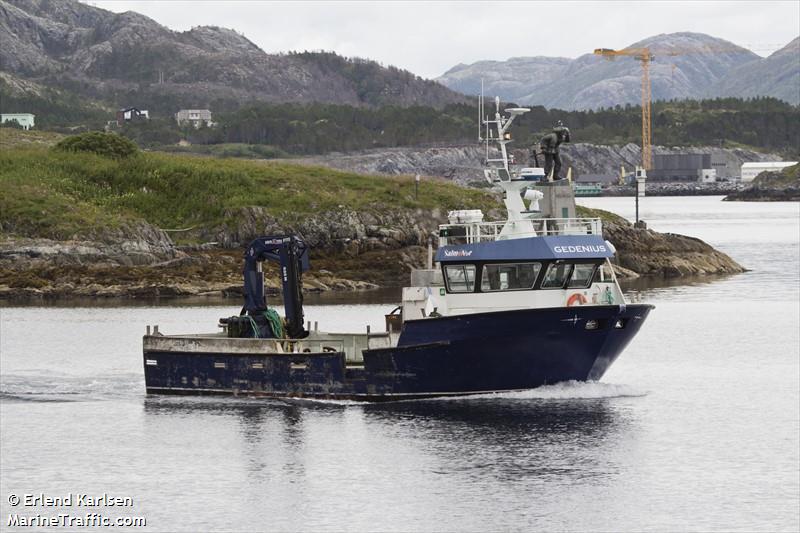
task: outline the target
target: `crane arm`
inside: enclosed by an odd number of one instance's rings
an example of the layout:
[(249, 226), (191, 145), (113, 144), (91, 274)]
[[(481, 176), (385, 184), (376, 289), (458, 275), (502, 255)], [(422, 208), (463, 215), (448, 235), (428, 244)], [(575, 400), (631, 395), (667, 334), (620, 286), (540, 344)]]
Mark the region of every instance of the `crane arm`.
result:
[(258, 238), (251, 242), (244, 255), (245, 260), (243, 269), (245, 305), (243, 311), (256, 318), (268, 309), (264, 291), (263, 274), (258, 265), (266, 259), (279, 262), (287, 324), (286, 329), (291, 338), (302, 338), (308, 334), (304, 331), (301, 274), (309, 269), (308, 246), (296, 236), (268, 236)]

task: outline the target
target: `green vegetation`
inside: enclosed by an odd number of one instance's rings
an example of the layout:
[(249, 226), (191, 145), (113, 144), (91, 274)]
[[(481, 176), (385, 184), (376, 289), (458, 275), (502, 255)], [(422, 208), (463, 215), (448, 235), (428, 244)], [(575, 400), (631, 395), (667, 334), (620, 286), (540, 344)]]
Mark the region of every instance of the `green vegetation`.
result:
[(38, 92), (30, 91), (23, 93), (13, 90), (7, 81), (0, 77), (0, 110), (4, 113), (31, 113), (36, 115), (35, 122), (38, 129), (61, 129), (74, 128), (97, 129), (114, 118), (112, 110), (100, 103), (89, 100), (72, 92), (46, 87), (41, 87)]
[(34, 145), (45, 146), (52, 146), (64, 138), (64, 135), (53, 132), (37, 130), (28, 130), (28, 131), (2, 126), (0, 129), (0, 149), (9, 149), (15, 147), (22, 147)]
[[(392, 98), (384, 94), (383, 76), (401, 87), (416, 78), (408, 72), (390, 68), (384, 71), (375, 63), (324, 53), (300, 53), (305, 60), (313, 62), (315, 67), (343, 73), (359, 87), (359, 98), (367, 105), (359, 106), (327, 104), (242, 104), (233, 100), (217, 99), (189, 106), (208, 107), (214, 114), (215, 127), (178, 127), (172, 115), (187, 104), (184, 98), (159, 91), (157, 85), (121, 90), (111, 102), (92, 102), (76, 95), (91, 93), (91, 88), (70, 80), (52, 81), (59, 89), (46, 88), (20, 93), (0, 77), (0, 109), (4, 112), (30, 112), (36, 115), (37, 128), (64, 131), (79, 129), (99, 129), (114, 116), (114, 109), (132, 105), (150, 111), (151, 120), (124, 124), (119, 132), (144, 148), (170, 148), (183, 138), (194, 146), (186, 151), (226, 157), (269, 158), (276, 156), (259, 154), (255, 146), (267, 145), (267, 150), (299, 155), (444, 143), (475, 142), (477, 110), (473, 104), (451, 104), (439, 109), (419, 106), (401, 107), (384, 104)], [(800, 157), (800, 108), (768, 96), (747, 99), (723, 98), (705, 100), (655, 101), (652, 108), (653, 144), (666, 146), (715, 146), (774, 151), (789, 159)], [(593, 111), (565, 111), (535, 106), (516, 121), (511, 131), (517, 149), (535, 145), (556, 121), (561, 120), (571, 129), (573, 142), (616, 145), (641, 142), (641, 109), (629, 105)], [(206, 150), (197, 145), (226, 147)]]
[(800, 164), (797, 164), (783, 169), (782, 174), (790, 180), (800, 180)]
[[(314, 52), (303, 52), (292, 52), (288, 55), (302, 59), (304, 63), (315, 66), (322, 71), (327, 71), (334, 75), (339, 75), (352, 82), (357, 94), (359, 101), (371, 106), (385, 106), (397, 101), (398, 94), (402, 93), (404, 89), (412, 89), (413, 85), (424, 85), (429, 98), (435, 98), (435, 92), (445, 93), (446, 89), (432, 81), (423, 79), (410, 72), (390, 65), (384, 66), (377, 62), (371, 60), (355, 57), (350, 58), (341, 56), (333, 52), (322, 51)], [(442, 94), (442, 98), (450, 98)]]
[(110, 158), (87, 152), (72, 152), (42, 148), (20, 148), (1, 151), (0, 156), (0, 225), (6, 233), (63, 239), (78, 236), (98, 235), (105, 228), (118, 227), (128, 220), (143, 219), (161, 228), (211, 227), (230, 222), (240, 207), (261, 206), (279, 220), (290, 223), (300, 220), (307, 214), (346, 207), (354, 210), (384, 213), (396, 209), (494, 208), (498, 206), (494, 197), (483, 192), (460, 188), (442, 180), (424, 180), (420, 186), (419, 200), (415, 199), (413, 177), (372, 177), (322, 168), (281, 163), (210, 159), (181, 155), (141, 153), (124, 158)]
[[(443, 143), (474, 142), (476, 137), (476, 109), (470, 105), (454, 104), (439, 110), (426, 107), (388, 107), (374, 108), (321, 104), (257, 104), (233, 112), (216, 114), (217, 127), (184, 132), (182, 136), (194, 144), (218, 144), (229, 143), (272, 146), (293, 154), (316, 154), (338, 151)], [(772, 98), (738, 99), (727, 98), (714, 100), (657, 102), (653, 105), (653, 143), (663, 145), (740, 147), (777, 151), (794, 158), (800, 149), (800, 108)], [(594, 111), (562, 111), (536, 106), (516, 121), (511, 131), (518, 147), (528, 147), (537, 143), (555, 121), (561, 120), (571, 128), (573, 141), (600, 144), (641, 143), (641, 108), (630, 106)], [(136, 138), (141, 143), (155, 145), (146, 138)]]
[[(722, 98), (707, 100), (656, 101), (652, 107), (653, 144), (667, 146), (717, 146), (731, 148), (739, 147), (777, 151), (790, 156), (800, 151), (800, 108), (776, 99), (758, 97), (750, 99)], [(610, 144), (641, 143), (641, 108), (637, 106), (618, 106), (612, 109), (567, 112), (534, 107), (531, 112), (521, 117), (511, 132), (522, 146), (536, 141), (543, 130), (536, 132), (535, 128), (547, 127), (556, 120), (561, 120), (571, 128), (573, 142), (584, 142), (596, 144)]]
[(609, 223), (624, 226), (631, 225), (624, 217), (611, 212), (599, 209), (585, 207), (580, 205), (576, 207), (576, 213), (578, 217), (585, 218), (600, 218), (604, 224)]
[(475, 118), (467, 105), (450, 105), (441, 110), (418, 106), (405, 108), (390, 106), (378, 108), (364, 108), (341, 105), (316, 104), (308, 105), (291, 104), (271, 105), (262, 104), (219, 116), (219, 126), (204, 131), (188, 132), (189, 141), (208, 144), (229, 143), (264, 144), (274, 146), (293, 154), (317, 154), (329, 152), (414, 145), (429, 143), (472, 140), (475, 136)]
[(118, 158), (125, 158), (135, 155), (138, 151), (137, 145), (127, 138), (112, 133), (92, 132), (86, 132), (78, 135), (67, 137), (56, 144), (55, 149), (68, 152), (88, 152), (107, 157)]
[(797, 186), (800, 185), (800, 164), (798, 164), (782, 169), (780, 173), (774, 172), (764, 172), (758, 175), (754, 180), (753, 184), (757, 186), (778, 187), (783, 187), (793, 185)]

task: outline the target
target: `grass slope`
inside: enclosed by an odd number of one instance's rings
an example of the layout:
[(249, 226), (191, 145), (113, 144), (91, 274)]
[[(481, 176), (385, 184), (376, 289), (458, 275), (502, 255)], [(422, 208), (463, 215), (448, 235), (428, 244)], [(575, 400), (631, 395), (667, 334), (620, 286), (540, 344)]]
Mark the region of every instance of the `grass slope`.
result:
[(129, 158), (116, 160), (88, 153), (67, 153), (43, 147), (18, 147), (0, 150), (0, 227), (6, 234), (63, 239), (95, 236), (105, 227), (117, 227), (127, 219), (143, 219), (161, 228), (181, 228), (226, 223), (226, 212), (248, 206), (261, 206), (279, 220), (295, 221), (307, 214), (345, 207), (358, 211), (383, 212), (396, 209), (434, 209), (479, 208), (487, 210), (497, 207), (497, 199), (483, 192), (461, 188), (442, 180), (423, 180), (416, 200), (413, 177), (375, 177), (337, 171), (325, 168), (274, 162), (254, 162), (151, 153), (141, 153)]

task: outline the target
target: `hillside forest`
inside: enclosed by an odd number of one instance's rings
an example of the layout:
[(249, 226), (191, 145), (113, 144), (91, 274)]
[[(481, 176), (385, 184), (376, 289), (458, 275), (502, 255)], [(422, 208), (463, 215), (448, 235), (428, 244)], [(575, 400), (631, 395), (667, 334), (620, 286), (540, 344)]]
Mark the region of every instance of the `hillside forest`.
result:
[[(228, 155), (249, 155), (264, 158), (343, 152), (373, 148), (473, 142), (477, 140), (477, 106), (465, 104), (451, 104), (439, 109), (420, 106), (403, 107), (393, 106), (372, 107), (329, 104), (278, 104), (256, 103), (235, 108), (228, 102), (219, 102), (221, 112), (211, 103), (214, 127), (179, 127), (171, 114), (151, 112), (151, 120), (124, 124), (118, 131), (144, 148), (178, 149), (175, 145), (182, 140), (189, 141), (191, 150), (226, 155), (225, 150), (215, 150), (213, 146), (244, 145), (249, 147), (244, 154), (240, 150)], [(800, 153), (800, 108), (771, 97), (727, 98), (654, 102), (652, 110), (653, 143), (664, 146), (703, 146), (744, 147), (781, 153), (787, 158), (796, 158)], [(639, 143), (641, 139), (641, 109), (637, 106), (627, 105), (593, 111), (566, 111), (536, 106), (516, 121), (511, 132), (517, 147), (533, 145), (557, 121), (562, 121), (572, 131), (572, 141), (599, 144)], [(88, 101), (63, 90), (49, 89), (36, 93), (16, 93), (0, 78), (0, 112), (34, 112), (38, 129), (61, 131), (67, 133), (100, 129), (114, 117), (114, 109), (105, 103)], [(148, 110), (148, 101), (136, 106)]]

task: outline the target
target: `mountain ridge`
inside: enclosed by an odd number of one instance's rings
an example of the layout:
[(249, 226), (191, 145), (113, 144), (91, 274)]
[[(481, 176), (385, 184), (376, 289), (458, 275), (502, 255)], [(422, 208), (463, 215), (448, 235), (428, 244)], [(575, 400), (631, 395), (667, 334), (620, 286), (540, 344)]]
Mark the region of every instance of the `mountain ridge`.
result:
[[(231, 111), (252, 103), (317, 103), (356, 106), (428, 106), (440, 109), (451, 103), (470, 103), (483, 78), (486, 95), (498, 95), (505, 101), (565, 110), (593, 110), (641, 102), (641, 65), (633, 58), (623, 56), (613, 61), (588, 53), (576, 58), (534, 56), (456, 65), (436, 80), (426, 80), (407, 71), (359, 58), (346, 58), (331, 52), (295, 52), (268, 54), (237, 31), (216, 26), (198, 26), (184, 32), (174, 31), (145, 16), (132, 11), (115, 13), (71, 0), (0, 0), (0, 73), (40, 86), (58, 89), (113, 107), (138, 106), (167, 117), (182, 107), (207, 107), (219, 111)], [(680, 32), (653, 36), (630, 45), (650, 48), (655, 56), (651, 66), (653, 100), (772, 96), (800, 106), (800, 37), (765, 59), (729, 41), (698, 33)]]
[[(631, 44), (628, 49), (649, 47), (654, 57), (650, 65), (653, 100), (696, 99), (731, 96), (736, 97), (773, 96), (798, 106), (800, 101), (800, 37), (765, 59), (747, 49), (725, 40), (701, 33), (679, 32), (653, 36)], [(630, 57), (617, 57), (613, 61), (588, 53), (573, 59), (537, 56), (510, 58), (504, 61), (481, 61), (468, 65), (460, 64), (435, 79), (454, 90), (476, 94), (484, 78), (485, 92), (522, 105), (540, 105), (567, 110), (586, 110), (641, 103), (641, 63)], [(780, 75), (768, 76), (777, 70)]]
[(410, 106), (421, 105), (436, 107), (467, 101), (465, 97), (439, 84), (394, 67), (385, 67), (367, 59), (346, 58), (327, 52), (268, 54), (236, 31), (214, 26), (200, 26), (184, 32), (176, 32), (143, 15), (133, 12), (115, 13), (71, 0), (0, 0), (0, 70), (36, 82), (76, 90), (95, 98), (118, 99), (117, 105), (137, 105), (120, 100), (119, 94), (142, 94), (154, 101), (157, 95), (167, 95), (176, 101), (171, 104), (189, 107), (210, 106), (213, 100), (311, 103), (315, 102), (373, 106), (388, 105)]

